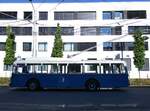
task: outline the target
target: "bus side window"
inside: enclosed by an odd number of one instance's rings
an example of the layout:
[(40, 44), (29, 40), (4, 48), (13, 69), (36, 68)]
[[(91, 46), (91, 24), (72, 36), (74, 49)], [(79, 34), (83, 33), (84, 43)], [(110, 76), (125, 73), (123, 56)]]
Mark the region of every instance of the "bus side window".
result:
[(126, 70), (125, 72), (125, 68), (124, 64), (120, 64), (120, 69), (122, 74), (125, 74)]
[(109, 69), (111, 69), (109, 64), (103, 64), (105, 63), (101, 64), (101, 74), (110, 74), (111, 72), (111, 70)]
[(85, 73), (98, 73), (99, 72), (98, 69), (98, 67), (99, 69), (98, 64), (85, 64)]
[(112, 68), (114, 74), (120, 74), (120, 69), (119, 64), (111, 64)]
[(28, 69), (27, 65), (25, 65), (22, 70), (23, 73), (28, 73)]
[(121, 74), (125, 73), (125, 69), (123, 64), (117, 63), (119, 64), (112, 64), (112, 69), (114, 74)]
[(58, 65), (56, 64), (51, 64), (50, 69), (50, 73), (55, 73), (55, 75), (58, 71)]
[(68, 71), (66, 72), (71, 73), (81, 73), (81, 64), (68, 64)]
[(23, 66), (19, 66), (18, 64), (17, 69), (17, 73), (21, 74), (23, 71)]
[(67, 70), (66, 72), (67, 66), (67, 64), (59, 64), (58, 72), (61, 74), (66, 74)]

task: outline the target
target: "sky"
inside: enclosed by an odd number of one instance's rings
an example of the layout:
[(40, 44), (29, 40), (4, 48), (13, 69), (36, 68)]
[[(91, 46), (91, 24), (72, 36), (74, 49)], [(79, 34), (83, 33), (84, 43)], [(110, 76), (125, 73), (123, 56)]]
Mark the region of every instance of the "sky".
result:
[[(33, 2), (42, 3), (40, 2), (44, 3), (42, 2), (47, 3), (54, 3), (62, 1), (66, 3), (68, 3), (72, 2), (70, 3), (75, 2), (84, 2), (82, 3), (87, 2), (119, 2), (117, 1), (121, 2), (128, 1), (126, 2), (139, 1), (141, 2), (146, 1), (144, 2), (149, 1), (150, 1), (150, 0), (32, 0)], [(27, 3), (30, 1), (28, 0), (0, 0), (0, 3)]]

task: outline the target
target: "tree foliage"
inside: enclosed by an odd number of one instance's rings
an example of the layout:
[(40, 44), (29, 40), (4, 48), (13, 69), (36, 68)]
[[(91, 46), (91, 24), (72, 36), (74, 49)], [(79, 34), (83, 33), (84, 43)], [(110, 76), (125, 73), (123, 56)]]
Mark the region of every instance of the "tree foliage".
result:
[(144, 41), (144, 37), (142, 37), (142, 32), (140, 30), (136, 30), (133, 36), (134, 38), (134, 64), (136, 68), (138, 68), (139, 71), (142, 69), (145, 63), (145, 48)]
[(54, 47), (53, 47), (51, 56), (54, 57), (63, 57), (63, 44), (61, 36), (61, 28), (59, 24), (57, 24), (57, 28), (55, 34)]
[(13, 63), (15, 59), (15, 48), (14, 50), (15, 46), (15, 36), (13, 32), (12, 31), (11, 27), (9, 25), (6, 30), (7, 36), (5, 47), (5, 52), (4, 63), (5, 65), (9, 65), (13, 64)]

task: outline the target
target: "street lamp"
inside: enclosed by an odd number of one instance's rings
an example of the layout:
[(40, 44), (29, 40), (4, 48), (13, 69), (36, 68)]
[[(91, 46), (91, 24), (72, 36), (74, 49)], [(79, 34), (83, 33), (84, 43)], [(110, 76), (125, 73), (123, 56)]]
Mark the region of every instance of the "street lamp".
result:
[(36, 14), (37, 16), (35, 8), (33, 4), (32, 0), (29, 0), (30, 4), (31, 3), (33, 10), (33, 29), (32, 33), (33, 39), (32, 52), (32, 57), (37, 57), (37, 25), (36, 27), (37, 23), (36, 21), (37, 17)]

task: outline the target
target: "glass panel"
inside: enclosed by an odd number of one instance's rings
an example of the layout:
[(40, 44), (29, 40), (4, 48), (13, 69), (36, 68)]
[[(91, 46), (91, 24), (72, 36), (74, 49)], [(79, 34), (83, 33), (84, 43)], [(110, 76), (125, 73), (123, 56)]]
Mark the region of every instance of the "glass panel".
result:
[(112, 34), (112, 30), (111, 27), (101, 27), (100, 30), (100, 35), (111, 35)]
[(48, 12), (39, 12), (39, 20), (48, 20)]
[(98, 67), (97, 66), (99, 65), (95, 64), (86, 64), (84, 70), (85, 68), (85, 73), (97, 73), (98, 71)]
[(69, 64), (68, 67), (68, 73), (81, 73), (81, 64)]
[(47, 42), (41, 42), (39, 43), (38, 44), (38, 51), (47, 51)]
[(32, 12), (24, 12), (24, 19), (27, 20), (32, 20)]
[(81, 35), (97, 35), (97, 28), (95, 27), (81, 27)]
[(62, 27), (61, 29), (62, 35), (74, 35), (74, 28), (72, 27)]
[(149, 71), (149, 58), (145, 58), (145, 63), (142, 69), (142, 71)]
[(112, 12), (103, 12), (103, 17), (104, 21), (106, 19), (112, 19)]
[(72, 47), (72, 43), (64, 43), (64, 51), (72, 51), (73, 50)]
[(117, 12), (114, 12), (114, 19), (123, 19), (123, 12), (119, 11), (115, 11)]
[(113, 46), (112, 42), (104, 42), (103, 45), (103, 50), (106, 51), (112, 51), (113, 50)]
[(109, 65), (110, 64), (101, 64), (101, 74), (110, 74), (111, 72), (111, 70), (109, 69), (111, 69)]
[(17, 12), (5, 12), (1, 11), (0, 14), (0, 20), (17, 20)]
[(57, 73), (58, 72), (58, 68), (57, 64), (52, 64), (50, 68), (50, 73)]
[(5, 44), (6, 46), (5, 42), (0, 42), (0, 51), (5, 51)]
[(15, 35), (19, 35), (23, 36), (28, 35), (32, 35), (32, 27), (12, 27), (12, 31), (13, 31)]
[(23, 45), (23, 51), (31, 51), (32, 47), (32, 43), (30, 42), (24, 42)]
[(141, 10), (137, 11), (127, 11), (127, 19), (142, 19), (146, 18), (146, 11), (145, 10), (139, 11)]
[(95, 20), (96, 18), (96, 12), (77, 12), (77, 19), (80, 20)]
[(125, 69), (123, 65), (124, 64), (111, 64), (112, 68), (113, 74), (121, 74), (125, 73)]

